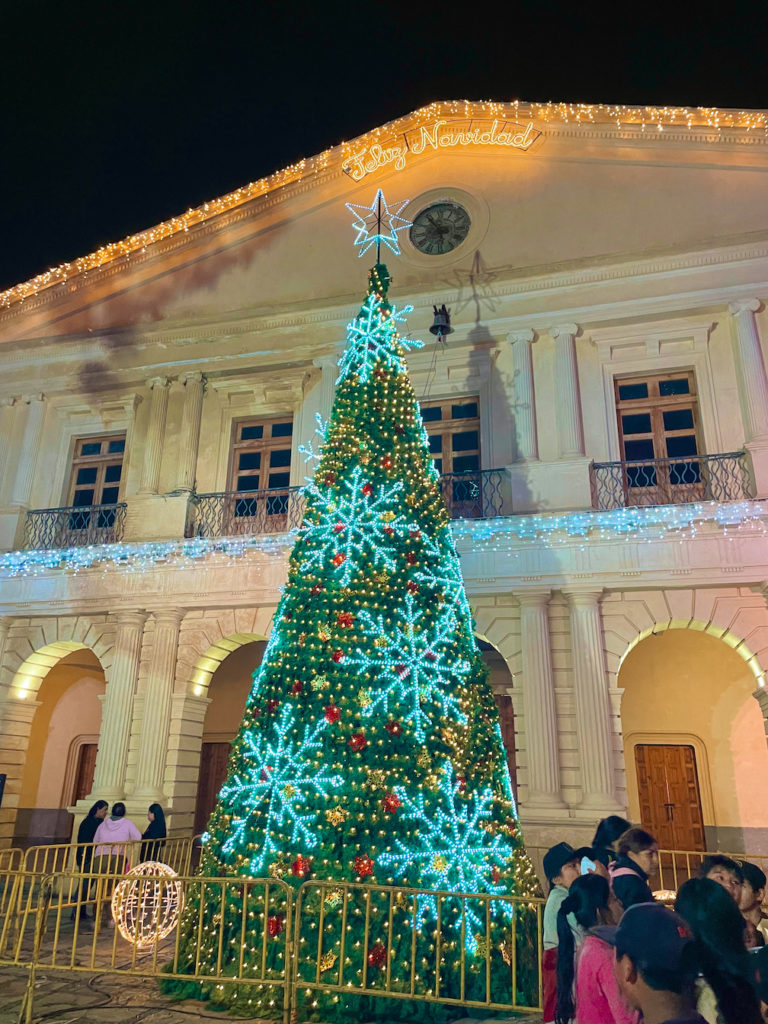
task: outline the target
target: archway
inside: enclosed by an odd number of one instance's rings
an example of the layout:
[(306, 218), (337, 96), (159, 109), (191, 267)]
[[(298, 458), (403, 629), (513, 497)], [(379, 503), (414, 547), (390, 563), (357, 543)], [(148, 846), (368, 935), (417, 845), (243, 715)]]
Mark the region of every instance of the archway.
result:
[(253, 671), (260, 665), (266, 645), (264, 640), (249, 634), (238, 634), (219, 641), (212, 657), (210, 649), (199, 663), (200, 675), (194, 686), (200, 686), (203, 672), (207, 675), (205, 690), (209, 701), (204, 720), (199, 774), (195, 808), (194, 830), (195, 834), (204, 830), (225, 777), (232, 743), (239, 729), (252, 684)]
[(19, 667), (12, 684), (16, 698), (34, 702), (35, 711), (31, 723), (25, 759), (20, 781), (19, 800), (14, 829), (14, 845), (33, 845), (69, 841), (73, 818), (67, 809), (91, 792), (102, 714), (101, 702), (106, 686), (103, 667), (93, 651), (83, 644), (72, 641), (59, 641), (37, 650)]
[(656, 833), (662, 847), (677, 849), (721, 849), (738, 852), (760, 852), (768, 840), (768, 830), (764, 826), (764, 780), (768, 772), (768, 755), (762, 711), (753, 696), (758, 671), (751, 654), (738, 645), (696, 629), (673, 628), (649, 633), (634, 644), (622, 660), (618, 684), (622, 690), (621, 717), (627, 775), (630, 816)]
[(504, 657), (494, 646), (484, 639), (477, 637), (477, 643), (488, 671), (488, 676), (499, 713), (502, 738), (505, 746), (516, 807), (518, 806), (517, 754), (517, 741), (513, 698), (514, 678)]

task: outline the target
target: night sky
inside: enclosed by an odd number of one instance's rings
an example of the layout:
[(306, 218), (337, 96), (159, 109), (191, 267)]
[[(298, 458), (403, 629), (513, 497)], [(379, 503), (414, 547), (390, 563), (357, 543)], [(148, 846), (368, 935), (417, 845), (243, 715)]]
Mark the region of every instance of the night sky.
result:
[(509, 3), (495, 22), (488, 5), (411, 2), (399, 16), (397, 4), (349, 2), (163, 2), (0, 0), (0, 101), (2, 105), (0, 164), (0, 289), (153, 224), (436, 99), (507, 99), (768, 108), (768, 26), (765, 4), (709, 6), (674, 14), (675, 4), (616, 4), (600, 10), (594, 4)]

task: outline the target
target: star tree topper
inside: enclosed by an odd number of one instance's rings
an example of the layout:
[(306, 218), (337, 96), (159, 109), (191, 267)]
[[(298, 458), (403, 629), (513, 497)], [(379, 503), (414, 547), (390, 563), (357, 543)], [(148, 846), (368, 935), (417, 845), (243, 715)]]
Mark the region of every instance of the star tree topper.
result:
[(381, 189), (379, 189), (370, 207), (351, 203), (345, 204), (356, 219), (353, 226), (358, 233), (354, 243), (361, 248), (358, 254), (360, 258), (373, 246), (377, 246), (377, 262), (380, 262), (380, 251), (382, 242), (396, 255), (400, 255), (397, 233), (411, 227), (411, 222), (399, 215), (408, 203), (407, 199), (389, 207)]

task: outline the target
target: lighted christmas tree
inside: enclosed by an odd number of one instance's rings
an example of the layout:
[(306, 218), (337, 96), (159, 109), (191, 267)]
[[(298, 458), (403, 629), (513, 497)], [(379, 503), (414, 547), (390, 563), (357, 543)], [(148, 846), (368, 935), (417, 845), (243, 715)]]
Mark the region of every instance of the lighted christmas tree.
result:
[[(447, 891), (531, 896), (539, 887), (522, 847), (496, 707), (477, 646), (448, 515), (404, 358), (407, 349), (420, 345), (397, 334), (405, 315), (388, 303), (389, 275), (378, 254), (361, 310), (350, 324), (330, 422), (321, 429), (321, 451), (305, 453), (318, 464), (307, 490), (304, 521), (291, 556), (288, 578), (232, 753), (227, 777), (205, 835), (201, 871), (204, 876), (280, 877), (298, 888), (306, 879), (361, 881)], [(330, 984), (359, 983), (362, 974), (404, 972), (402, 992), (412, 983), (402, 963), (434, 961), (438, 899), (429, 895), (399, 900), (386, 927), (381, 914), (364, 932), (363, 917), (334, 890), (316, 890), (305, 906), (309, 929), (316, 928), (322, 902), (323, 964)], [(239, 959), (244, 948), (261, 954), (267, 939), (278, 937), (285, 923), (278, 912), (255, 914), (243, 935), (238, 914), (239, 890), (232, 888), (232, 925), (228, 932), (227, 907), (191, 905), (182, 923), (182, 963)], [(442, 948), (457, 961), (477, 961), (477, 986), (486, 986), (485, 946), (494, 939), (486, 931), (485, 911), (457, 899), (440, 902)], [(409, 224), (378, 194), (371, 208), (354, 207), (361, 255), (373, 245), (397, 249), (397, 232)], [(237, 1010), (263, 1013), (275, 991), (201, 983), (194, 992)], [(501, 941), (493, 951), (494, 999), (511, 999), (509, 970)], [(360, 998), (337, 996), (321, 1007), (360, 1015)], [(510, 909), (499, 904), (492, 915), (499, 940), (509, 923)], [(193, 949), (191, 936), (202, 920), (206, 937), (199, 953)], [(414, 990), (427, 991), (432, 983), (426, 969)], [(407, 1003), (400, 1003), (395, 1015), (408, 1017)]]

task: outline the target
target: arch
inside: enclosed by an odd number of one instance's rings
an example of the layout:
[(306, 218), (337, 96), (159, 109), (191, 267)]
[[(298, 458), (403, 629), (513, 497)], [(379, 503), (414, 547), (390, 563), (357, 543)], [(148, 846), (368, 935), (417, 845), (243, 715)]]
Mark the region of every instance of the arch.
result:
[(752, 652), (743, 639), (738, 637), (729, 629), (720, 627), (711, 622), (705, 622), (692, 619), (687, 622), (667, 622), (655, 623), (652, 627), (642, 630), (629, 644), (619, 661), (619, 671), (629, 653), (643, 640), (650, 636), (672, 629), (690, 629), (702, 632), (724, 641), (745, 661), (754, 677), (758, 688), (765, 688), (765, 672), (761, 666), (757, 655)]
[(236, 633), (226, 637), (223, 637), (211, 646), (197, 659), (189, 682), (190, 692), (197, 697), (205, 697), (208, 692), (213, 675), (230, 654), (249, 643), (257, 641), (266, 641), (267, 637), (263, 634), (249, 633)]
[(26, 699), (36, 696), (44, 679), (55, 665), (70, 654), (79, 650), (91, 650), (85, 644), (75, 641), (56, 641), (37, 650), (26, 659), (17, 670), (11, 682), (12, 695), (18, 699)]
[(67, 616), (47, 618), (16, 618), (10, 624), (0, 667), (0, 692), (5, 691), (6, 699), (32, 701), (48, 671), (64, 657), (77, 650), (88, 649), (97, 657), (107, 678), (111, 667), (114, 648), (114, 625), (106, 615), (94, 616)]

